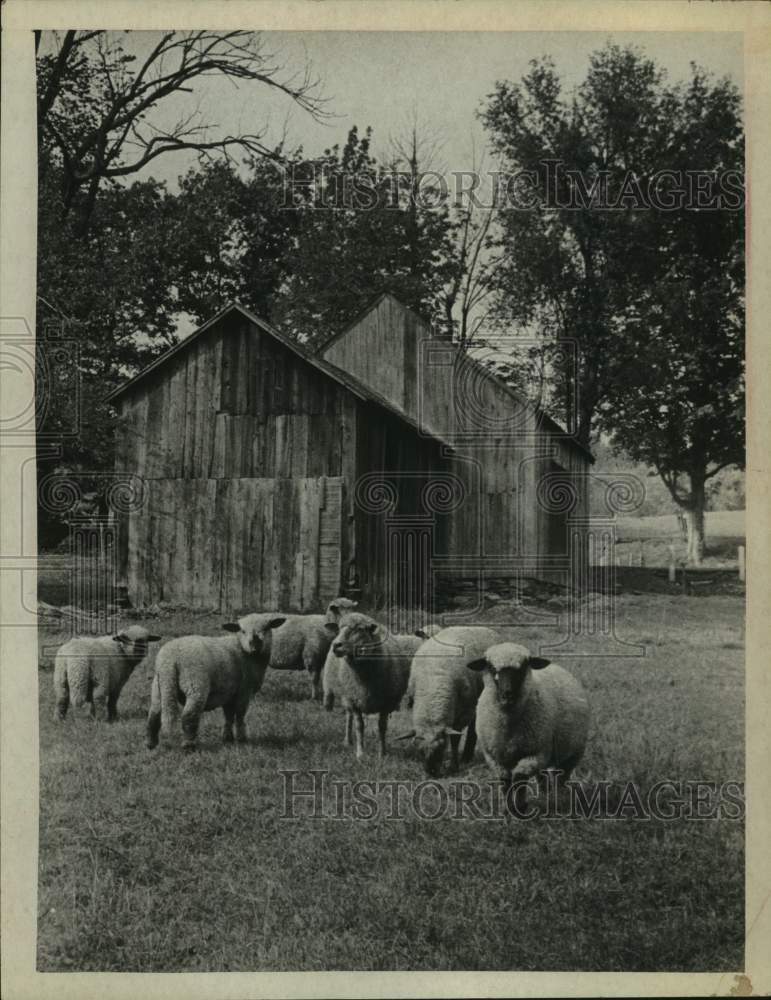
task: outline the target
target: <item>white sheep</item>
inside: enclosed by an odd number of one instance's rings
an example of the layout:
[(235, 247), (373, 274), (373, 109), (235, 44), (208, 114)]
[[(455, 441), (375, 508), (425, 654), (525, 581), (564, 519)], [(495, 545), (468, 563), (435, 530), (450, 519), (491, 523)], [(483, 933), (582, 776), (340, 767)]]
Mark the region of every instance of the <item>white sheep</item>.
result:
[(312, 699), (321, 700), (321, 676), (332, 639), (325, 626), (328, 621), (338, 621), (350, 610), (356, 607), (356, 602), (344, 597), (338, 597), (328, 604), (325, 615), (287, 615), (285, 623), (274, 632), (272, 639), (271, 656), (269, 665), (272, 669), (285, 670), (306, 670), (310, 677)]
[(356, 758), (363, 757), (364, 715), (377, 714), (380, 751), (383, 755), (386, 751), (385, 741), (389, 714), (398, 708), (407, 687), (412, 657), (425, 640), (425, 636), (389, 634), (370, 617), (352, 611), (341, 627), (337, 623), (329, 622), (326, 627), (334, 637), (325, 671), (325, 707), (331, 708), (335, 695), (339, 697), (346, 712), (344, 745), (351, 746), (354, 721), (355, 731)]
[(425, 769), (431, 777), (439, 774), (449, 736), (451, 751), (451, 770), (458, 771), (458, 751), (462, 730), (467, 727), (463, 753), (464, 763), (472, 760), (476, 743), (475, 716), (476, 706), (483, 687), (481, 674), (467, 669), (467, 665), (483, 656), (486, 650), (500, 639), (493, 629), (481, 626), (452, 626), (439, 631), (419, 648), (412, 662), (406, 700), (407, 706), (412, 708), (412, 730), (397, 739), (413, 738), (423, 744)]
[(97, 637), (74, 637), (62, 645), (56, 654), (53, 681), (56, 702), (55, 719), (64, 721), (70, 702), (76, 709), (88, 705), (92, 718), (105, 716), (110, 723), (117, 718), (117, 702), (121, 691), (135, 668), (147, 655), (149, 643), (159, 641), (160, 637), (139, 626), (130, 626), (117, 634)]
[(222, 707), (224, 715), (223, 743), (233, 742), (233, 724), (235, 720), (237, 742), (246, 741), (245, 715), (252, 697), (260, 690), (270, 657), (272, 631), (284, 623), (286, 617), (272, 613), (248, 614), (237, 622), (223, 624), (223, 629), (235, 634), (222, 637), (202, 636), (185, 636), (171, 640), (160, 649), (156, 659), (147, 724), (146, 746), (151, 749), (157, 746), (159, 730), (163, 727), (164, 736), (170, 738), (176, 718), (178, 702), (184, 705), (181, 717), (182, 748), (191, 751), (195, 746), (200, 718), (203, 712)]
[(561, 770), (560, 782), (566, 781), (584, 753), (589, 725), (589, 705), (583, 688), (573, 676), (561, 667), (541, 657), (532, 656), (526, 647), (512, 643), (500, 643), (489, 648), (483, 657), (469, 664), (471, 670), (484, 671), (484, 689), (477, 706), (476, 719), (477, 734), (487, 763), (508, 789), (514, 783), (525, 782), (534, 776), (542, 780), (547, 767)]

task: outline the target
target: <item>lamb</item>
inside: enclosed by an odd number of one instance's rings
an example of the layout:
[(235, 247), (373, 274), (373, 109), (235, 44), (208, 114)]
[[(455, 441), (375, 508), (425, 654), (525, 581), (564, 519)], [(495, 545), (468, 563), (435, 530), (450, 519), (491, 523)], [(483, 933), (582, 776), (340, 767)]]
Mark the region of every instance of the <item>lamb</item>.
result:
[(235, 634), (222, 637), (202, 636), (185, 636), (171, 640), (161, 648), (156, 659), (147, 724), (146, 743), (148, 749), (156, 748), (161, 725), (165, 737), (170, 738), (176, 717), (178, 702), (184, 705), (181, 720), (183, 750), (191, 750), (195, 748), (200, 719), (203, 712), (222, 707), (224, 715), (223, 743), (233, 743), (233, 722), (236, 728), (235, 737), (238, 742), (246, 742), (245, 715), (252, 697), (260, 690), (270, 658), (272, 631), (285, 623), (286, 617), (272, 613), (248, 614), (238, 621), (223, 624), (223, 629)]
[(500, 643), (487, 649), (486, 655), (468, 664), (471, 670), (484, 671), (484, 689), (477, 704), (476, 723), (477, 733), (488, 765), (503, 781), (507, 790), (516, 782), (525, 782), (533, 776), (543, 779), (546, 768), (561, 769), (560, 782), (566, 781), (584, 753), (589, 725), (589, 705), (583, 688), (573, 676), (561, 667), (541, 657), (532, 656), (526, 647), (512, 643)]
[(88, 704), (91, 718), (102, 718), (105, 714), (108, 722), (117, 720), (117, 703), (120, 693), (135, 668), (147, 655), (149, 643), (160, 641), (160, 636), (151, 634), (143, 627), (131, 626), (116, 634), (97, 637), (75, 637), (62, 645), (56, 655), (53, 682), (56, 701), (55, 720), (64, 720), (70, 703), (78, 709)]
[(480, 626), (455, 626), (442, 629), (420, 647), (412, 662), (406, 702), (412, 709), (413, 729), (397, 739), (413, 738), (422, 742), (424, 750), (424, 765), (429, 776), (436, 777), (440, 772), (448, 737), (451, 749), (451, 770), (456, 773), (459, 767), (458, 752), (462, 729), (468, 727), (463, 752), (463, 762), (472, 761), (476, 742), (475, 715), (477, 702), (483, 687), (481, 674), (467, 669), (467, 664), (483, 656), (486, 649), (498, 641), (499, 636), (493, 629)]
[(423, 636), (389, 634), (373, 620), (367, 616), (354, 612), (349, 615), (342, 627), (331, 621), (326, 627), (334, 637), (331, 652), (335, 659), (325, 666), (325, 690), (330, 696), (339, 695), (346, 712), (344, 745), (351, 746), (353, 725), (355, 720), (355, 752), (358, 760), (364, 756), (363, 738), (365, 714), (378, 714), (380, 755), (387, 753), (385, 740), (389, 714), (398, 708), (407, 687), (412, 657), (425, 640)]
[(356, 607), (356, 602), (344, 597), (338, 597), (329, 604), (324, 615), (287, 615), (285, 623), (274, 632), (269, 667), (281, 670), (307, 670), (311, 683), (311, 697), (317, 701), (322, 700), (321, 676), (332, 639), (331, 635), (324, 627), (328, 621), (339, 621), (347, 612)]

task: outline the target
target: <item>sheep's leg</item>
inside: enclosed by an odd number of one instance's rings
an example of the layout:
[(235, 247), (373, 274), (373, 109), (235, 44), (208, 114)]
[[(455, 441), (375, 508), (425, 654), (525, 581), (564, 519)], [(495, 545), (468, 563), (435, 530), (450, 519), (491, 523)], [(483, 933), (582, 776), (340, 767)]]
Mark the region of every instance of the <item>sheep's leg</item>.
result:
[(106, 719), (111, 722), (108, 704), (108, 693), (105, 687), (101, 685), (96, 685), (93, 690), (91, 701), (91, 714), (93, 718), (101, 720)]
[(378, 729), (380, 753), (381, 757), (386, 755), (386, 737), (389, 712), (380, 712), (378, 719)]
[(314, 701), (321, 702), (323, 698), (322, 681), (321, 679), (322, 671), (314, 668), (311, 674), (311, 696)]
[(159, 684), (157, 674), (152, 680), (150, 706), (147, 719), (146, 730), (146, 748), (153, 749), (157, 746), (159, 734), (161, 726), (161, 708)]
[(182, 741), (182, 750), (191, 750), (195, 749), (201, 715), (205, 706), (205, 700), (201, 700), (188, 697), (185, 704), (185, 707), (181, 715)]
[(236, 711), (234, 704), (223, 705), (224, 723), (222, 733), (222, 739), (225, 744), (234, 742), (233, 724), (234, 722)]
[(107, 718), (108, 722), (112, 722), (117, 721), (118, 717), (117, 706), (117, 695), (110, 694), (107, 699)]
[(351, 710), (347, 709), (346, 711), (344, 741), (344, 746), (348, 747), (353, 744), (353, 714)]
[(243, 708), (245, 709), (236, 711), (235, 729), (236, 741), (239, 743), (246, 743), (248, 738), (245, 722), (246, 707)]
[(472, 718), (468, 725), (461, 760), (465, 763), (470, 763), (473, 759), (477, 741), (477, 737), (474, 718)]
[(247, 742), (247, 732), (245, 724), (245, 717), (250, 703), (251, 691), (245, 691), (236, 699), (235, 706), (235, 738), (238, 743), (243, 743)]
[(459, 754), (460, 734), (451, 734), (449, 738), (450, 742), (451, 761), (450, 765), (452, 773), (457, 773), (459, 769)]
[(56, 678), (57, 684), (57, 698), (55, 712), (55, 720), (63, 721), (66, 717), (67, 712), (69, 705), (69, 688), (66, 675)]
[(354, 714), (355, 732), (355, 750), (356, 758), (360, 759), (364, 757), (364, 719), (361, 712), (356, 711)]

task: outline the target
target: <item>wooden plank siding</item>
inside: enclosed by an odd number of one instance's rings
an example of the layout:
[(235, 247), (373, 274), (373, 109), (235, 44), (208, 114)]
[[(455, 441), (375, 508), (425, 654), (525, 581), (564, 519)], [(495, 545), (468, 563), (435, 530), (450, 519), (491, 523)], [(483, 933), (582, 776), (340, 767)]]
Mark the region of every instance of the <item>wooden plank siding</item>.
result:
[(339, 593), (342, 522), (342, 478), (240, 479), (156, 479), (148, 481), (147, 508), (128, 519), (128, 588), (133, 602), (141, 606), (163, 601), (218, 608), (228, 613), (265, 608), (305, 611), (317, 609)]
[(285, 610), (313, 610), (339, 593), (344, 563), (353, 547), (354, 525), (345, 504), (349, 495), (340, 476), (355, 478), (359, 399), (255, 325), (240, 320), (221, 323), (121, 398), (116, 468), (141, 474), (149, 487), (146, 506), (129, 517), (122, 528), (122, 567), (132, 601), (141, 605), (162, 600), (225, 608), (279, 607)]
[[(225, 311), (119, 395), (120, 424), (115, 468), (146, 479), (148, 503), (120, 528), (121, 564), (135, 605), (167, 601), (234, 611), (244, 609), (317, 610), (356, 576), (363, 595), (377, 606), (389, 599), (389, 549), (403, 560), (412, 552), (485, 564), (494, 556), (497, 576), (517, 575), (520, 557), (536, 561), (547, 577), (559, 527), (537, 504), (538, 483), (554, 462), (574, 476), (581, 496), (576, 513), (587, 513), (587, 456), (526, 407), (519, 407), (507, 388), (459, 355), (450, 342), (432, 339), (428, 325), (388, 295), (326, 349), (323, 357), (343, 373), (342, 377), (302, 356), (238, 307)], [(398, 500), (391, 511), (369, 512), (356, 502), (358, 483), (370, 474), (393, 487)], [(456, 510), (426, 509), (426, 487), (459, 480), (465, 497)], [(431, 577), (422, 564), (400, 574), (399, 587), (424, 592)]]
[(422, 426), (424, 434), (435, 433), (455, 445), (448, 468), (464, 482), (467, 493), (464, 505), (447, 516), (446, 546), (450, 554), (478, 558), (481, 566), (487, 557), (511, 557), (511, 573), (515, 575), (518, 556), (538, 562), (539, 570), (550, 571), (550, 556), (554, 555), (554, 523), (538, 505), (537, 486), (552, 460), (574, 474), (580, 497), (576, 514), (588, 513), (588, 492), (583, 477), (590, 463), (587, 455), (548, 426), (539, 423), (535, 410), (479, 364), (460, 354), (451, 343), (434, 338), (427, 324), (396, 300), (387, 295), (324, 349), (325, 359), (360, 379)]

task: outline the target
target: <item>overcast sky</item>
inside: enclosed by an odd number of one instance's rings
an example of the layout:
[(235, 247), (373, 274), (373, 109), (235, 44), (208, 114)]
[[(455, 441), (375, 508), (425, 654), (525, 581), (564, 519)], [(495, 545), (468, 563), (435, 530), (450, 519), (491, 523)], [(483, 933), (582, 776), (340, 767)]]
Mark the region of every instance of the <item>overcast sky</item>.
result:
[[(471, 169), (473, 142), (478, 150), (484, 143), (483, 131), (475, 113), (499, 79), (517, 80), (527, 71), (529, 59), (551, 54), (568, 90), (581, 82), (587, 70), (589, 54), (610, 39), (619, 44), (635, 43), (667, 70), (671, 81), (687, 77), (691, 60), (721, 76), (728, 75), (742, 88), (742, 35), (721, 33), (621, 33), (571, 32), (475, 33), (359, 32), (266, 32), (267, 45), (282, 66), (300, 70), (309, 60), (336, 117), (320, 125), (284, 97), (259, 84), (239, 84), (215, 76), (197, 84), (196, 94), (184, 94), (157, 111), (154, 122), (171, 127), (180, 115), (199, 105), (202, 121), (217, 123), (220, 133), (257, 132), (269, 121), (268, 139), (278, 140), (287, 125), (290, 146), (302, 145), (307, 155), (316, 155), (335, 143), (343, 143), (351, 126), (373, 126), (375, 153), (387, 152), (390, 137), (404, 134), (414, 117), (441, 141), (441, 162), (447, 171)], [(177, 176), (194, 162), (194, 156), (182, 152), (158, 158), (146, 172), (175, 186)], [(155, 32), (133, 32), (126, 46), (140, 56), (158, 40)]]

